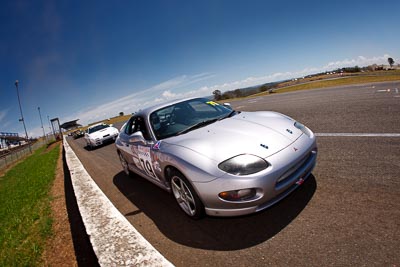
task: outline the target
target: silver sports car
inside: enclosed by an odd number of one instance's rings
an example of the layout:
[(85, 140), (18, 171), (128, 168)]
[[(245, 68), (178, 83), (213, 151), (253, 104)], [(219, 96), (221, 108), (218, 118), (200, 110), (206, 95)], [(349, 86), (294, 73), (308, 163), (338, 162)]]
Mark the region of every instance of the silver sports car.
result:
[(195, 98), (176, 101), (148, 108), (135, 113), (122, 127), (116, 142), (117, 151), (123, 168), (126, 174), (133, 172), (145, 178), (164, 189), (172, 193), (181, 209), (189, 216), (196, 219), (206, 214), (216, 216), (235, 216), (258, 212), (278, 202), (302, 184), (310, 174), (316, 163), (317, 151), (316, 138), (312, 131), (300, 123), (280, 113), (266, 111), (258, 112), (243, 112), (232, 110), (229, 105), (222, 105), (204, 98)]

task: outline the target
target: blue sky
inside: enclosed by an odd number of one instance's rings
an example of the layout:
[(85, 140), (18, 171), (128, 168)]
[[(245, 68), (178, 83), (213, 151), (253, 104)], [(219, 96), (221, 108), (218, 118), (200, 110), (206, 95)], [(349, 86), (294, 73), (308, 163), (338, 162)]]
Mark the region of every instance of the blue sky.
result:
[(20, 117), (17, 95), (14, 83), (18, 79), (22, 108), (29, 136), (42, 136), (38, 107), (40, 107), (46, 132), (50, 131), (46, 116), (53, 118), (58, 117), (61, 123), (77, 118), (83, 124), (118, 115), (121, 111), (127, 114), (149, 105), (172, 98), (210, 95), (214, 89), (225, 91), (347, 66), (363, 66), (375, 63), (386, 64), (388, 56), (400, 63), (400, 42), (399, 27), (400, 1), (369, 1), (252, 1), (219, 0), (185, 1), (162, 0), (158, 1), (75, 1), (69, 0), (47, 1), (36, 1), (2, 0), (0, 13), (0, 132), (16, 132), (23, 136), (23, 124), (18, 121)]

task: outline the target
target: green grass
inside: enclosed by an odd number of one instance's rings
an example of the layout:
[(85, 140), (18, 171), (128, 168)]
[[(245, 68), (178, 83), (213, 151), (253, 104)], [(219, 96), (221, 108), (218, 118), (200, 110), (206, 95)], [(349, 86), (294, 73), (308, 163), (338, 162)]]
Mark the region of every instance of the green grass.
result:
[(51, 207), (50, 204), (51, 200), (50, 191), (55, 175), (57, 160), (59, 156), (60, 146), (57, 145), (47, 152), (45, 146), (37, 150), (29, 157), (7, 172), (4, 176), (0, 178), (0, 266), (35, 266), (40, 265), (41, 254), (43, 250), (46, 239), (51, 235), (52, 227)]
[[(349, 85), (367, 83), (378, 82), (393, 81), (400, 80), (400, 71), (393, 71), (386, 74), (370, 75), (365, 75), (349, 76), (341, 78), (316, 81), (284, 87), (275, 90), (278, 93), (289, 92), (301, 90), (305, 90), (319, 88), (323, 88)], [(252, 96), (259, 96), (268, 94), (268, 92), (263, 92)]]

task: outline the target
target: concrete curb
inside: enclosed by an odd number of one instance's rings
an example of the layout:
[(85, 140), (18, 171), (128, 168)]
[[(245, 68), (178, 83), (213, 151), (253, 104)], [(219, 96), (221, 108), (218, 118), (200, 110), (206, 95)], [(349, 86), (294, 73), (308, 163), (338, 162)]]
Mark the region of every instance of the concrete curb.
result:
[(129, 222), (116, 208), (108, 199), (89, 175), (69, 145), (64, 135), (64, 146), (66, 159), (79, 209), (88, 235), (89, 235), (91, 244), (101, 266), (174, 266), (157, 251)]

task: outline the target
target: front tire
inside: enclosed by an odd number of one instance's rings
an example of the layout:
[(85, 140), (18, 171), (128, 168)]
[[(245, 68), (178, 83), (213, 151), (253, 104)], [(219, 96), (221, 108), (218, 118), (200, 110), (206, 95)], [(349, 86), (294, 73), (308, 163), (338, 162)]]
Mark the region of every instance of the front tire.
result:
[(196, 192), (186, 178), (181, 173), (177, 171), (173, 171), (171, 177), (171, 184), (172, 192), (179, 206), (187, 215), (193, 219), (199, 219), (204, 216), (204, 206)]

